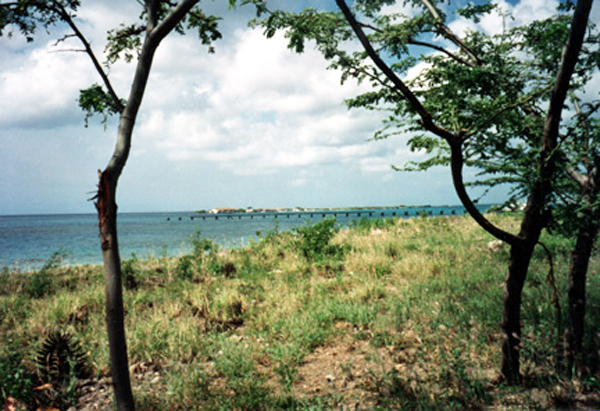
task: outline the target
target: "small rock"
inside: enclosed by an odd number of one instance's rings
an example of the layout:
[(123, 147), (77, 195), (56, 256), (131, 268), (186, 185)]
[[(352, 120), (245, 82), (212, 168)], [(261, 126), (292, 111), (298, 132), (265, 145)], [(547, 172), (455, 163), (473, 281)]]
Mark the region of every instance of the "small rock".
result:
[(332, 382), (335, 380), (335, 376), (334, 376), (331, 374), (327, 375), (325, 376), (327, 377), (325, 377), (327, 381), (331, 383)]
[(492, 240), (494, 241), (490, 241), (487, 245), (487, 250), (491, 252), (496, 252), (502, 250), (504, 244), (502, 241), (498, 240)]

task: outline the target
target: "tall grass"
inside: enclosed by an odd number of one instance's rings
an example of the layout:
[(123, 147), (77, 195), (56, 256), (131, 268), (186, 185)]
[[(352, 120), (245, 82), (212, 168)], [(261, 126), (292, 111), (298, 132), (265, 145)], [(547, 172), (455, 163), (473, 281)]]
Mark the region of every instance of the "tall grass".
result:
[[(523, 353), (526, 386), (516, 390), (498, 384), (500, 302), (509, 249), (490, 252), (485, 248), (492, 238), (466, 217), (364, 220), (342, 230), (332, 219), (284, 233), (273, 229), (243, 249), (224, 250), (199, 237), (193, 239), (193, 253), (179, 258), (130, 258), (124, 262), (126, 325), (136, 399), (143, 409), (319, 410), (324, 409), (457, 409), (501, 406), (546, 407), (598, 387), (597, 354), (590, 356), (590, 374), (575, 388), (555, 372), (557, 335), (552, 290), (547, 280), (548, 267), (544, 252), (536, 252), (524, 294), (523, 317), (524, 334)], [(70, 332), (85, 347), (90, 367), (96, 377), (110, 375), (103, 311), (103, 282), (100, 267), (62, 267), (54, 262), (34, 274), (2, 272), (0, 286), (0, 391), (2, 402), (9, 396), (18, 397), (32, 405), (45, 405), (33, 388), (39, 385), (32, 359), (47, 335), (58, 330)], [(557, 285), (564, 305), (570, 240), (548, 235), (543, 239), (554, 255)], [(598, 313), (600, 260), (595, 256), (589, 270), (589, 313)], [(515, 229), (516, 218), (498, 215), (489, 217), (508, 229)], [(588, 330), (598, 330), (599, 318), (596, 314), (588, 315)], [(591, 354), (597, 351), (592, 332), (586, 347)], [(40, 271), (48, 284), (39, 286)]]

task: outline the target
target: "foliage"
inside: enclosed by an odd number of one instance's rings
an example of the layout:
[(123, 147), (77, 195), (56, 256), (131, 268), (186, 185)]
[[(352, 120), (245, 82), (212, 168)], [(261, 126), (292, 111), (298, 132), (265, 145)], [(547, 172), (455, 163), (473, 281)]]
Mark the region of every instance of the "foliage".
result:
[(8, 397), (30, 399), (33, 393), (34, 377), (23, 367), (21, 362), (23, 353), (18, 353), (14, 351), (10, 352), (4, 347), (0, 351), (0, 401), (4, 404)]
[(59, 3), (54, 1), (41, 0), (39, 1), (24, 1), (12, 2), (0, 4), (0, 36), (5, 35), (12, 37), (14, 33), (12, 28), (17, 28), (20, 33), (31, 43), (34, 39), (34, 35), (39, 26), (48, 29), (62, 21), (61, 13), (69, 11), (74, 13), (81, 4), (80, 0), (66, 0)]
[[(444, 138), (432, 133), (433, 129), (459, 136), (464, 165), (475, 168), (477, 176), (468, 184), (488, 188), (505, 184), (511, 191), (506, 204), (512, 206), (527, 196), (535, 179), (543, 125), (543, 118), (563, 51), (555, 44), (564, 44), (569, 31), (570, 9), (561, 8), (554, 16), (522, 26), (514, 26), (511, 16), (490, 2), (447, 10), (477, 23), (484, 16), (495, 13), (504, 28), (493, 35), (480, 30), (467, 31), (460, 39), (445, 24), (453, 17), (447, 17), (428, 1), (410, 2), (412, 16), (382, 13), (382, 7), (395, 1), (355, 1), (353, 9), (359, 26), (365, 33), (366, 39), (392, 72), (386, 73), (364, 50), (354, 51), (351, 42), (356, 39), (346, 18), (339, 12), (306, 9), (299, 13), (276, 10), (254, 23), (263, 27), (268, 38), (278, 30), (284, 31), (290, 48), (300, 53), (310, 40), (330, 63), (330, 68), (340, 70), (342, 81), (352, 78), (370, 84), (370, 90), (346, 101), (349, 108), (364, 108), (389, 112), (382, 129), (375, 133), (375, 140), (400, 135), (409, 135), (408, 144), (411, 150), (426, 155), (425, 159), (399, 166), (398, 170), (419, 171), (450, 163), (451, 150)], [(599, 32), (592, 23), (572, 81), (573, 100), (567, 108), (569, 113), (576, 113), (575, 102), (584, 102), (594, 109), (583, 110), (577, 115), (568, 114), (563, 119), (563, 156), (572, 167), (581, 167), (581, 158), (597, 150), (599, 133), (591, 131), (591, 124), (597, 121), (597, 97), (583, 94), (593, 76), (597, 76), (600, 53), (597, 46)], [(558, 174), (557, 191), (548, 201), (553, 207), (567, 199), (569, 208), (579, 203), (578, 189), (568, 182), (569, 176), (564, 172)], [(391, 76), (403, 77), (409, 93), (414, 95), (416, 104), (399, 91), (398, 82), (392, 81)], [(587, 128), (588, 142), (584, 144), (572, 134), (583, 132)], [(418, 75), (406, 77), (407, 71), (418, 69)], [(434, 126), (429, 127), (424, 117), (430, 116)], [(557, 214), (557, 220), (562, 223), (564, 214)], [(448, 47), (452, 42), (455, 49)]]
[(85, 125), (87, 128), (89, 119), (96, 114), (100, 114), (102, 117), (102, 123), (106, 126), (109, 117), (120, 113), (122, 109), (126, 104), (126, 100), (120, 100), (120, 105), (116, 105), (113, 97), (103, 90), (102, 86), (95, 84), (84, 90), (80, 90), (80, 94), (78, 102), (80, 107), (85, 113)]
[(32, 298), (40, 298), (48, 294), (55, 292), (56, 290), (55, 274), (57, 269), (61, 266), (63, 259), (67, 256), (66, 252), (60, 250), (53, 253), (44, 264), (41, 269), (38, 270), (28, 276), (30, 280), (24, 287), (23, 291)]
[(319, 260), (326, 256), (339, 254), (342, 251), (340, 247), (330, 244), (331, 240), (340, 229), (337, 227), (335, 218), (326, 218), (312, 225), (306, 225), (298, 227), (293, 230), (297, 235), (296, 245), (305, 258), (311, 261)]
[(193, 249), (193, 254), (198, 257), (207, 254), (211, 254), (217, 252), (219, 249), (219, 245), (212, 240), (202, 237), (201, 230), (197, 229), (194, 235), (190, 236), (190, 241), (192, 245)]
[(126, 260), (122, 263), (122, 276), (123, 282), (125, 289), (130, 290), (137, 288), (140, 279), (138, 270), (136, 269), (136, 265), (138, 262), (138, 258), (133, 252), (130, 259)]
[(351, 220), (348, 226), (359, 231), (368, 232), (375, 229), (384, 229), (390, 227), (394, 225), (396, 220), (393, 218), (385, 218), (385, 219), (361, 217), (359, 220)]

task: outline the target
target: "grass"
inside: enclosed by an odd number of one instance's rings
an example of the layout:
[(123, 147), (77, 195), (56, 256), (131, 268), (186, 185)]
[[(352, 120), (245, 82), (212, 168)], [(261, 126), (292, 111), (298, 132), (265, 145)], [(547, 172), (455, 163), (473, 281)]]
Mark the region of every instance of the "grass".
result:
[[(583, 394), (599, 389), (597, 336), (591, 331), (585, 345), (590, 355), (590, 374), (575, 381), (565, 381), (555, 372), (557, 335), (551, 288), (546, 278), (549, 269), (542, 249), (535, 253), (524, 294), (523, 313), (523, 387), (511, 388), (498, 383), (501, 295), (509, 249), (492, 252), (485, 250), (492, 238), (467, 217), (363, 220), (343, 230), (329, 220), (288, 232), (270, 231), (243, 249), (223, 250), (206, 239), (193, 238), (194, 253), (178, 258), (130, 258), (123, 262), (127, 336), (134, 391), (140, 410), (203, 410), (454, 409), (495, 407), (542, 408), (572, 403)], [(44, 383), (35, 369), (35, 357), (47, 336), (56, 331), (67, 332), (86, 350), (90, 370), (96, 379), (110, 375), (104, 320), (104, 292), (101, 266), (61, 267), (56, 255), (36, 273), (12, 273), (6, 268), (0, 274), (0, 400), (15, 396), (32, 407), (65, 404), (59, 387), (38, 388)], [(562, 306), (566, 307), (566, 274), (571, 240), (547, 235), (543, 240), (554, 254), (556, 278)], [(600, 297), (600, 259), (595, 255), (589, 270), (588, 330), (598, 330)], [(514, 231), (519, 221), (512, 216), (492, 215), (494, 222)]]

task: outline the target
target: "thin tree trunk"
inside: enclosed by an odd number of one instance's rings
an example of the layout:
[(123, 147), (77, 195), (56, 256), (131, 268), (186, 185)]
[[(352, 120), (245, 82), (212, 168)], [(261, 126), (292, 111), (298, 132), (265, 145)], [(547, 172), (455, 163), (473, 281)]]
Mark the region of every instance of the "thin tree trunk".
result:
[(533, 252), (533, 247), (513, 245), (510, 250), (510, 256), (507, 274), (504, 286), (502, 301), (502, 320), (501, 327), (503, 332), (501, 373), (504, 379), (510, 384), (519, 384), (521, 380), (520, 367), (521, 327), (521, 312), (522, 292), (525, 282), (529, 265)]
[(130, 381), (126, 340), (125, 335), (123, 298), (121, 278), (122, 277), (117, 234), (117, 207), (115, 199), (117, 181), (117, 177), (108, 169), (100, 175), (100, 182), (96, 206), (98, 211), (99, 225), (104, 268), (106, 319), (110, 354), (111, 374), (117, 407), (118, 411), (134, 410), (135, 406)]
[(598, 231), (598, 222), (594, 220), (590, 217), (579, 229), (576, 244), (571, 257), (571, 261), (568, 276), (568, 297), (569, 303), (566, 329), (565, 330), (565, 340), (564, 353), (566, 364), (566, 370), (568, 375), (582, 368), (583, 341), (586, 305), (586, 279), (589, 261)]
[(115, 149), (107, 167), (100, 175), (96, 206), (98, 211), (99, 225), (103, 258), (106, 300), (106, 315), (111, 367), (116, 404), (119, 411), (135, 411), (135, 406), (129, 373), (127, 349), (125, 333), (121, 262), (119, 252), (117, 234), (117, 214), (116, 193), (118, 180), (129, 156), (133, 131), (138, 112), (141, 105), (148, 80), (155, 52), (160, 43), (185, 16), (199, 0), (181, 0), (159, 24), (157, 18), (160, 2), (156, 1), (145, 2), (148, 21), (146, 35), (139, 56), (129, 97), (120, 117)]

